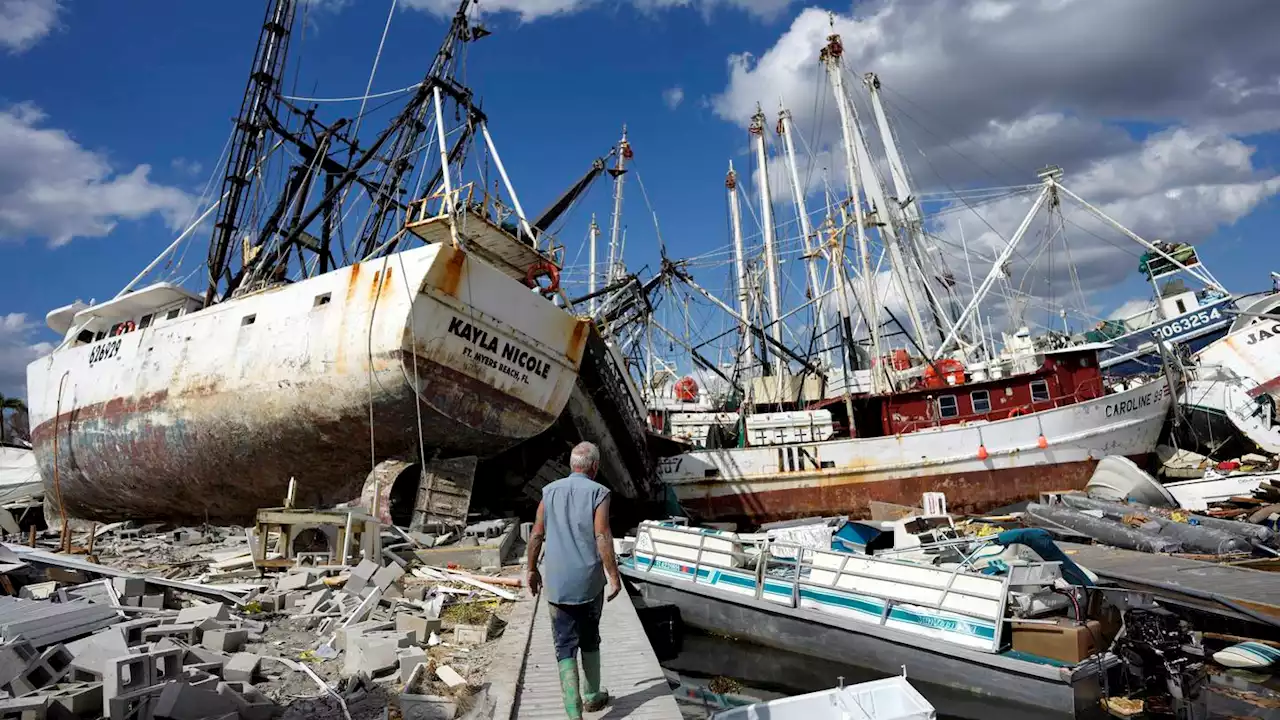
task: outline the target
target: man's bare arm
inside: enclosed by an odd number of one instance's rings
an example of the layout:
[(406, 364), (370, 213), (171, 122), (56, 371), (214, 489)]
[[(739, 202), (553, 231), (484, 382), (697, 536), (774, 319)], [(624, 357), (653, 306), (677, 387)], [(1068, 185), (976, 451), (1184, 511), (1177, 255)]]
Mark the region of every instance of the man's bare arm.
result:
[(535, 521), (529, 537), (527, 549), (527, 580), (529, 589), (532, 595), (536, 595), (540, 592), (542, 581), (538, 568), (538, 564), (543, 548), (545, 536), (545, 513), (543, 504), (540, 502), (537, 509)]
[(594, 516), (594, 528), (596, 544), (610, 587), (607, 599), (611, 600), (618, 595), (621, 589), (621, 584), (609, 521), (610, 498), (606, 497), (596, 508)]

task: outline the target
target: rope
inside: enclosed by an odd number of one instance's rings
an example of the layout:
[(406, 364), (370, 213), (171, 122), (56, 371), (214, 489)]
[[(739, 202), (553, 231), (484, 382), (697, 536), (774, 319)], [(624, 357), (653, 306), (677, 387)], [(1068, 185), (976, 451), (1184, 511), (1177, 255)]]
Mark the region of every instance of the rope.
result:
[[(423, 83), (416, 83), (403, 88), (358, 96), (323, 98), (296, 96), (281, 96), (282, 99), (299, 102), (322, 103), (332, 103), (362, 101), (361, 113), (363, 113), (363, 103), (368, 100), (381, 98), (404, 93), (418, 89)], [(372, 82), (372, 73), (369, 81)]]

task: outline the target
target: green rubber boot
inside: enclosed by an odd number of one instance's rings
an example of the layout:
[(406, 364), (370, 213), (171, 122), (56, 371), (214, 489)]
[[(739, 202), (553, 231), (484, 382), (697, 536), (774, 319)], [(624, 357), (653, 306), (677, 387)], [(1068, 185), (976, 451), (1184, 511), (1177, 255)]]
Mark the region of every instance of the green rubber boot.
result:
[(585, 691), (583, 695), (586, 709), (589, 713), (601, 710), (609, 703), (609, 693), (601, 687), (601, 657), (599, 651), (590, 652), (582, 651), (582, 657), (583, 673), (585, 677)]
[(558, 661), (558, 667), (562, 693), (562, 697), (567, 715), (570, 720), (582, 720), (582, 700), (580, 692), (578, 669), (576, 659), (570, 658)]

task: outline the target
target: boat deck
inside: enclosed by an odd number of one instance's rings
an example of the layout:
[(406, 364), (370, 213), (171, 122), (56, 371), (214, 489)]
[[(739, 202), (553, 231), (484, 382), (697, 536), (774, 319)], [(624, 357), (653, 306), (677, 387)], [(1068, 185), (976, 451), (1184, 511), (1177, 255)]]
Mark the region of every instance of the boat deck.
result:
[(1252, 620), (1256, 619), (1215, 599), (1219, 598), (1263, 616), (1280, 619), (1280, 578), (1274, 573), (1242, 567), (1094, 545), (1084, 545), (1063, 542), (1059, 545), (1073, 559), (1102, 578), (1131, 589), (1156, 593), (1164, 600), (1241, 619)]
[[(634, 718), (638, 720), (681, 720), (681, 714), (635, 609), (628, 596), (624, 593), (605, 605), (601, 620), (602, 683), (611, 695), (610, 705), (598, 713), (586, 713), (585, 718)], [(534, 612), (533, 625), (527, 649), (523, 675), (511, 717), (534, 720), (561, 720), (565, 717), (551, 632), (551, 623), (545, 600), (539, 596)]]

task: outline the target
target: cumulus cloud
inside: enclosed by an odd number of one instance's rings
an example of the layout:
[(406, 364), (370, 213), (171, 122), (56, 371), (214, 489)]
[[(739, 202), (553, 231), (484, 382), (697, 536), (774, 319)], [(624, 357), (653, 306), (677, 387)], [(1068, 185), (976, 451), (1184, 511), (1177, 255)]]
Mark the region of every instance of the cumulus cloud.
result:
[(51, 351), (54, 346), (48, 342), (31, 342), (38, 329), (36, 323), (29, 321), (26, 315), (22, 313), (0, 314), (0, 395), (26, 397), (26, 366), (38, 357)]
[[(641, 11), (653, 12), (676, 7), (687, 7), (696, 9), (708, 18), (716, 8), (726, 8), (740, 11), (764, 21), (776, 20), (790, 5), (792, 0), (631, 0), (632, 4)], [(487, 14), (510, 13), (518, 15), (523, 23), (542, 18), (574, 13), (599, 4), (601, 0), (484, 0), (478, 6), (480, 12)], [(454, 14), (458, 5), (457, 0), (400, 0), (401, 6), (426, 11), (445, 18)]]
[(9, 52), (15, 54), (23, 52), (33, 46), (51, 32), (57, 24), (58, 15), (61, 10), (59, 0), (0, 0), (0, 46), (7, 48)]
[(0, 184), (0, 240), (47, 239), (52, 246), (60, 246), (77, 237), (99, 237), (109, 234), (120, 220), (137, 220), (157, 213), (176, 229), (191, 213), (196, 201), (185, 191), (150, 181), (150, 165), (139, 165), (128, 171), (117, 171), (103, 154), (84, 148), (65, 131), (44, 126), (45, 114), (32, 104), (24, 103), (0, 110)]
[(181, 174), (193, 176), (199, 175), (203, 169), (203, 164), (195, 160), (191, 160), (181, 157), (172, 159), (170, 164), (172, 169)]
[[(818, 55), (833, 32), (842, 36), (844, 79), (882, 176), (888, 178), (863, 73), (876, 72), (898, 144), (913, 176), (913, 193), (948, 197), (950, 202), (932, 202), (931, 240), (959, 277), (967, 273), (958, 230), (963, 221), (972, 269), (979, 283), (1029, 208), (1035, 193), (982, 199), (970, 208), (953, 199), (965, 188), (1035, 184), (1037, 169), (1052, 163), (1065, 168), (1065, 185), (1144, 237), (1194, 242), (1243, 217), (1280, 192), (1280, 177), (1257, 162), (1254, 135), (1280, 129), (1280, 48), (1265, 39), (1280, 18), (1280, 5), (1262, 0), (1243, 0), (1224, 8), (1143, 0), (1116, 4), (1105, 0), (947, 0), (926, 4), (897, 0), (870, 0), (834, 17), (819, 9), (803, 10), (769, 48), (729, 56), (727, 85), (710, 99), (713, 112), (745, 129), (758, 104), (782, 98), (792, 112), (802, 155), (800, 173), (810, 195), (828, 184), (844, 192), (844, 151), (833, 93)], [(1026, 315), (1045, 299), (1083, 294), (1092, 312), (1101, 312), (1096, 295), (1135, 275), (1141, 249), (1106, 224), (1064, 200), (1066, 227), (1053, 232), (1041, 215), (1009, 264), (1009, 279), (997, 285), (1019, 301), (1003, 303)], [(776, 203), (790, 205), (789, 179), (777, 150), (767, 165)], [(772, 143), (781, 144), (772, 132), (776, 111), (767, 123)], [(748, 176), (758, 185), (759, 168)]]
[(664, 103), (669, 109), (674, 110), (680, 106), (684, 99), (685, 94), (683, 89), (679, 85), (663, 91), (662, 98)]

